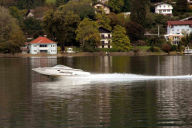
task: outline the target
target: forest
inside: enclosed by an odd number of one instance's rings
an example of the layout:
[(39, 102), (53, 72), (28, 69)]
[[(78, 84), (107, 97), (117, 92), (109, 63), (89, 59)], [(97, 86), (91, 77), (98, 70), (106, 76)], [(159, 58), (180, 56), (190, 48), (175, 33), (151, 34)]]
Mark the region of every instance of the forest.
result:
[[(147, 46), (149, 51), (162, 51), (168, 52), (172, 50), (176, 50), (180, 51), (187, 45), (192, 44), (192, 35), (186, 35), (180, 42), (179, 46), (174, 46), (168, 41), (166, 41), (163, 35), (166, 34), (167, 28), (167, 21), (178, 20), (192, 16), (192, 10), (187, 0), (109, 0), (105, 5), (111, 9), (111, 13), (107, 15), (104, 13), (95, 13), (94, 4), (99, 2), (96, 0), (0, 0), (0, 52), (7, 53), (13, 53), (20, 52), (20, 47), (24, 45), (24, 43), (40, 36), (46, 35), (51, 39), (57, 42), (63, 52), (66, 46), (75, 46), (79, 48), (83, 51), (120, 51), (125, 52), (130, 50), (137, 51), (139, 46)], [(97, 48), (100, 43), (100, 38), (98, 28), (101, 27), (111, 31), (113, 35), (112, 39), (113, 43), (113, 49), (99, 49)], [(155, 3), (159, 2), (165, 2), (173, 5), (173, 16), (168, 16), (154, 13)], [(160, 36), (145, 36), (145, 33), (158, 34), (158, 26), (160, 31)], [(32, 17), (26, 16), (31, 12), (35, 15)], [(123, 14), (130, 11), (130, 15), (126, 16)]]

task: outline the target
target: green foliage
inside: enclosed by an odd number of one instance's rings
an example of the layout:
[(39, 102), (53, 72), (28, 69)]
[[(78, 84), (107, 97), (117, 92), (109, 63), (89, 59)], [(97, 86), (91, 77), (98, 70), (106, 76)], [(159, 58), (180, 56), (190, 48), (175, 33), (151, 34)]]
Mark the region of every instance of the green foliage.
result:
[(56, 2), (56, 0), (46, 0), (46, 3), (49, 4), (55, 4)]
[(190, 35), (186, 34), (181, 40), (181, 44), (185, 46), (192, 46), (192, 32)]
[(108, 30), (111, 30), (112, 29), (110, 25), (110, 21), (111, 23), (110, 18), (108, 18), (105, 14), (101, 14), (99, 12), (96, 16), (97, 24), (98, 22), (99, 27), (102, 27)]
[(144, 37), (144, 29), (141, 25), (134, 22), (129, 22), (126, 27), (127, 33), (129, 37), (132, 42), (139, 40), (142, 40)]
[(98, 24), (94, 21), (91, 20), (87, 18), (86, 18), (82, 21), (81, 21), (76, 31), (77, 34), (76, 39), (76, 40), (80, 42), (81, 46), (82, 47), (84, 51), (95, 51), (95, 49), (100, 43), (100, 37), (98, 29)]
[(125, 17), (123, 13), (117, 14), (113, 13), (112, 12), (109, 16), (111, 22), (110, 22), (112, 27), (117, 26), (115, 25), (119, 25), (125, 27), (126, 27), (126, 26), (130, 20), (130, 17), (128, 16)]
[(80, 0), (78, 1), (70, 1), (66, 4), (59, 7), (59, 11), (60, 10), (64, 11), (62, 12), (66, 11), (64, 12), (68, 11), (72, 11), (74, 13), (79, 15), (81, 19), (88, 18), (89, 18), (93, 19), (95, 16), (95, 12), (92, 6), (91, 5), (91, 1), (89, 0)]
[(69, 0), (56, 0), (56, 6), (58, 7), (62, 5), (67, 3)]
[(132, 21), (137, 23), (141, 25), (144, 25), (147, 12), (147, 7), (149, 2), (147, 1), (149, 0), (131, 0), (131, 19)]
[(27, 35), (32, 36), (37, 35), (44, 32), (42, 32), (43, 30), (43, 28), (41, 24), (41, 21), (36, 19), (32, 17), (28, 18), (23, 21), (23, 29)]
[(126, 36), (126, 32), (125, 28), (119, 25), (118, 25), (114, 27), (112, 40), (113, 40), (112, 46), (114, 47), (112, 48), (118, 49), (120, 51), (129, 51), (130, 49), (130, 41), (127, 35)]
[(129, 12), (130, 10), (130, 1), (132, 0), (124, 0), (124, 3), (123, 12)]
[(187, 0), (177, 0), (176, 3), (176, 7), (175, 8), (177, 12), (181, 14), (188, 11), (188, 4)]
[(17, 4), (18, 2), (18, 7), (22, 9), (30, 9), (34, 7), (34, 0), (18, 0)]
[(161, 50), (159, 47), (151, 46), (148, 50), (152, 52), (160, 52)]
[(20, 10), (15, 6), (11, 6), (9, 9), (10, 14), (15, 18), (18, 20), (20, 25), (23, 25), (23, 23), (25, 11), (21, 10)]
[(49, 11), (45, 16), (43, 20), (43, 22), (45, 29), (50, 36), (51, 34), (51, 37), (57, 40), (62, 49), (62, 51), (64, 50), (64, 46), (67, 45), (71, 45), (72, 42), (75, 42), (75, 38), (76, 36), (75, 31), (80, 21), (80, 19), (78, 15), (73, 13), (74, 12), (69, 11), (65, 12), (67, 11), (61, 10), (60, 9), (55, 12), (53, 11)]
[(109, 0), (109, 3), (108, 4), (111, 8), (113, 12), (118, 13), (122, 11), (124, 4), (124, 0)]
[(0, 31), (0, 48), (1, 52), (5, 52), (12, 53), (19, 52), (20, 50), (20, 46), (23, 45), (24, 41), (24, 37), (23, 33), (17, 23), (16, 19), (14, 18), (10, 15), (8, 10), (2, 7), (0, 7), (0, 26), (1, 24)]

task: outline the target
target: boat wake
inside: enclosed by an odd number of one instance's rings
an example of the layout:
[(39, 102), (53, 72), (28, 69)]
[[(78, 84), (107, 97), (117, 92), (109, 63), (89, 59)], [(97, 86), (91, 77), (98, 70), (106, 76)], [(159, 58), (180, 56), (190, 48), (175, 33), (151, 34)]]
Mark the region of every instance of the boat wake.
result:
[(66, 80), (73, 79), (73, 81), (76, 81), (81, 83), (83, 81), (87, 81), (85, 82), (89, 81), (89, 83), (105, 83), (126, 82), (143, 81), (161, 80), (173, 79), (186, 80), (184, 79), (191, 80), (192, 80), (192, 75), (187, 75), (171, 76), (151, 76), (143, 75), (131, 74), (127, 74), (116, 73), (112, 74), (90, 74), (89, 76), (83, 77), (85, 76), (68, 77), (61, 77), (60, 79)]

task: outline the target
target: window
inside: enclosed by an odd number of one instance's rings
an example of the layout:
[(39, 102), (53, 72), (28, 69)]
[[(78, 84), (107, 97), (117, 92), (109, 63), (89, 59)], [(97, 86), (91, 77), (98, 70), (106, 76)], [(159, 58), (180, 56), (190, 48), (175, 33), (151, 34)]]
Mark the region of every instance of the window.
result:
[(46, 47), (48, 46), (44, 44), (40, 44), (40, 47)]

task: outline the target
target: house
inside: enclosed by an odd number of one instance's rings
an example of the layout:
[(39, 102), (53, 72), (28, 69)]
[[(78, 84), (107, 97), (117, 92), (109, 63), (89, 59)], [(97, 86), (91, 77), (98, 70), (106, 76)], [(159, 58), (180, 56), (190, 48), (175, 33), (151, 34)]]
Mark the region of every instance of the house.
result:
[(112, 48), (112, 32), (102, 27), (100, 27), (99, 30), (100, 35), (101, 39), (100, 41), (101, 45), (100, 44), (99, 48)]
[(34, 17), (34, 14), (35, 10), (31, 9), (29, 9), (26, 14), (26, 16), (27, 18), (32, 17)]
[(190, 34), (192, 31), (192, 20), (184, 20), (179, 21), (168, 21), (167, 30), (167, 34), (165, 36), (166, 39), (171, 41), (173, 45), (174, 44), (177, 45), (182, 37), (186, 35), (186, 34)]
[(171, 4), (163, 3), (158, 3), (156, 4), (155, 5), (155, 13), (157, 14), (168, 15), (172, 15), (173, 6)]
[(42, 53), (53, 54), (57, 54), (57, 43), (53, 41), (48, 39), (49, 38), (43, 37), (39, 37), (34, 40), (30, 42), (29, 43), (29, 50), (30, 54), (37, 54)]
[(106, 5), (102, 3), (97, 3), (92, 6), (95, 8), (95, 13), (101, 13), (110, 14), (110, 8)]
[(107, 4), (109, 0), (97, 0), (97, 2), (104, 3), (102, 4)]
[(192, 4), (192, 0), (187, 0), (189, 4)]

